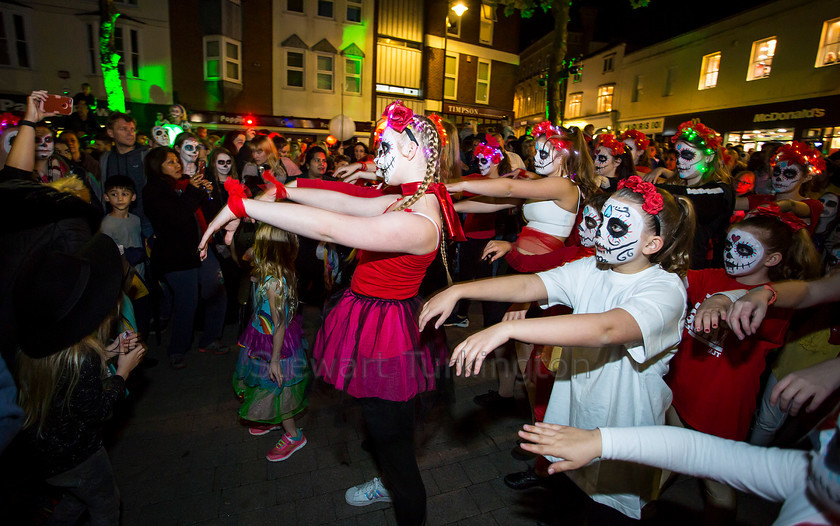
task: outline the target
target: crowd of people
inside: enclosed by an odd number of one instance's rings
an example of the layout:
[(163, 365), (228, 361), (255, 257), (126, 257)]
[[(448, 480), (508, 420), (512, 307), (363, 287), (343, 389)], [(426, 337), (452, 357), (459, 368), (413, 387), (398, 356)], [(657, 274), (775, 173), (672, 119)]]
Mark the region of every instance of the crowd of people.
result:
[[(146, 342), (165, 335), (169, 367), (187, 368), (191, 351), (222, 356), (231, 350), (222, 339), (225, 324), (236, 326), (238, 359), (231, 377), (243, 427), (252, 435), (281, 434), (266, 460), (283, 462), (308, 443), (300, 424), (311, 382), (317, 377), (360, 402), (367, 440), (382, 475), (346, 491), (350, 506), (392, 501), (399, 525), (424, 524), (427, 494), (417, 465), (414, 436), (421, 405), (458, 376), (479, 374), (486, 362), (495, 365), (499, 386), (474, 401), (493, 412), (512, 408), (520, 376), (532, 414), (512, 454), (533, 460), (530, 470), (505, 476), (505, 484), (518, 491), (564, 476), (583, 493), (579, 501), (590, 525), (637, 522), (677, 471), (703, 478), (709, 521), (732, 521), (737, 505), (736, 488), (784, 503), (777, 524), (832, 524), (837, 522), (840, 439), (831, 440), (840, 378), (836, 311), (815, 306), (840, 300), (838, 205), (840, 161), (806, 143), (766, 143), (757, 153), (723, 143), (719, 133), (697, 121), (683, 122), (666, 144), (657, 144), (637, 129), (614, 135), (543, 122), (518, 137), (508, 125), (487, 133), (414, 112), (398, 101), (385, 109), (370, 147), (360, 140), (332, 145), (297, 140), (248, 128), (214, 136), (205, 128), (189, 129), (185, 108), (175, 105), (170, 119), (185, 129), (169, 141), (167, 128), (156, 126), (142, 143), (133, 116), (115, 111), (106, 118), (102, 150), (85, 148), (94, 129), (88, 101), (81, 97), (71, 118), (46, 125), (45, 92), (32, 92), (0, 173), (0, 208), (7, 215), (3, 261), (0, 451), (14, 439), (35, 458), (45, 481), (65, 492), (50, 520), (71, 525), (86, 512), (94, 524), (117, 524), (120, 496), (102, 440), (102, 427), (126, 392), (126, 380), (136, 367), (153, 365)], [(814, 451), (767, 449), (772, 444), (791, 446), (789, 420), (824, 423)], [(323, 319), (314, 343), (303, 336), (302, 308), (315, 309)], [(447, 342), (443, 326), (483, 327), (463, 342)], [(469, 309), (471, 299), (481, 301), (481, 317)]]

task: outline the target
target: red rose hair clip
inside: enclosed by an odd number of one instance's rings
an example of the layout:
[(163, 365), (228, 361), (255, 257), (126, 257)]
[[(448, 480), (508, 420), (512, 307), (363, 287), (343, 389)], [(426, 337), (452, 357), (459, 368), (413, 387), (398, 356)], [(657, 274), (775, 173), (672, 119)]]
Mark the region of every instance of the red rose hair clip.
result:
[(414, 112), (403, 104), (401, 100), (397, 100), (386, 107), (383, 116), (389, 126), (399, 132), (403, 132), (412, 121), (414, 116)]
[(609, 149), (614, 158), (626, 152), (626, 147), (625, 143), (619, 140), (612, 134), (607, 133), (599, 136), (599, 146), (603, 146)]
[(549, 121), (544, 121), (532, 128), (531, 134), (535, 139), (541, 136), (545, 136), (554, 146), (558, 151), (563, 150), (569, 151), (573, 150), (573, 145), (571, 141), (563, 138), (563, 134), (560, 128), (556, 127)]
[(788, 226), (795, 232), (808, 227), (806, 222), (791, 212), (781, 212), (779, 205), (775, 203), (767, 203), (769, 204), (762, 205), (753, 210), (746, 216), (747, 218), (761, 216), (772, 217), (776, 217)]
[(804, 143), (795, 141), (791, 144), (783, 144), (777, 151), (772, 161), (772, 165), (779, 161), (786, 161), (792, 164), (798, 164), (804, 167), (811, 173), (815, 175), (822, 173), (825, 169), (826, 165), (825, 161), (820, 152)]
[(481, 155), (485, 158), (491, 160), (495, 164), (499, 164), (502, 159), (502, 153), (500, 149), (489, 145), (482, 142), (478, 142), (474, 149), (474, 153), (476, 156)]
[(722, 145), (722, 137), (714, 130), (698, 122), (687, 121), (679, 125), (675, 135), (671, 138), (671, 142), (675, 143), (679, 140), (685, 140), (693, 144), (696, 144), (705, 149), (707, 154), (712, 155)]
[(632, 139), (634, 142), (637, 149), (642, 150), (646, 149), (649, 145), (650, 141), (644, 133), (638, 130), (634, 129), (629, 129), (621, 134), (620, 139), (622, 142), (628, 139)]
[(664, 207), (663, 199), (653, 184), (642, 180), (639, 176), (634, 175), (618, 183), (618, 189), (627, 188), (635, 193), (642, 194), (644, 201), (642, 207), (644, 211), (651, 215), (657, 215)]

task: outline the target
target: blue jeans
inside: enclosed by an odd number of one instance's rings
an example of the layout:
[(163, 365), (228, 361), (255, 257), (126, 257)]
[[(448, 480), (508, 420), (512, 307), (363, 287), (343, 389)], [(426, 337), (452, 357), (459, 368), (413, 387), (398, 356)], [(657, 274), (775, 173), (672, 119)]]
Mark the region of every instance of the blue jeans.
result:
[(171, 291), (173, 303), (172, 334), (168, 349), (169, 356), (178, 355), (183, 356), (191, 346), (195, 317), (199, 296), (204, 303), (205, 311), (203, 332), (199, 341), (199, 347), (205, 347), (221, 338), (225, 319), (227, 299), (219, 262), (212, 252), (208, 250), (208, 255), (199, 268), (173, 272), (165, 274), (165, 280)]

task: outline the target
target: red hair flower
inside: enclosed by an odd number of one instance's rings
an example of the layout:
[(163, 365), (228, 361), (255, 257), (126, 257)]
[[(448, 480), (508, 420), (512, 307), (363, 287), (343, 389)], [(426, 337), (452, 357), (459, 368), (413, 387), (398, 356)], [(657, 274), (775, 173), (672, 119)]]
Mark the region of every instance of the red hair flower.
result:
[(759, 216), (775, 217), (777, 218), (788, 226), (795, 232), (808, 227), (806, 222), (791, 212), (782, 212), (778, 204), (776, 203), (770, 203), (760, 206), (748, 213), (747, 218)]
[(573, 151), (573, 145), (572, 141), (563, 138), (564, 135), (560, 128), (552, 125), (550, 121), (544, 121), (533, 127), (531, 133), (534, 138), (539, 138), (539, 136), (545, 136), (549, 142), (551, 142), (558, 151), (564, 150), (569, 151)]
[(620, 139), (623, 143), (626, 139), (631, 139), (634, 141), (635, 145), (638, 150), (643, 150), (647, 148), (650, 142), (650, 141), (644, 133), (636, 129), (629, 129), (621, 134)]
[(679, 125), (675, 135), (671, 138), (671, 142), (674, 143), (681, 139), (700, 146), (702, 148), (706, 149), (708, 154), (712, 154), (722, 145), (722, 137), (714, 130), (707, 127), (700, 122), (687, 121)]
[(389, 105), (384, 111), (383, 116), (390, 127), (399, 132), (403, 132), (412, 121), (414, 116), (413, 110), (403, 105), (402, 100), (397, 100)]
[(657, 215), (664, 207), (664, 203), (662, 197), (657, 190), (655, 186), (651, 183), (643, 181), (640, 177), (635, 175), (627, 178), (618, 183), (618, 189), (627, 188), (635, 193), (642, 194), (644, 201), (642, 207), (644, 211), (651, 215)]
[[(499, 164), (502, 159), (502, 153), (500, 149), (481, 142), (479, 142), (474, 149), (474, 153), (476, 156), (481, 155), (485, 158), (491, 160), (495, 164)], [(494, 142), (498, 145), (497, 141)]]
[(794, 141), (792, 144), (783, 144), (777, 151), (771, 163), (773, 166), (779, 161), (786, 161), (792, 164), (798, 164), (804, 167), (810, 173), (816, 176), (825, 170), (826, 164), (824, 159), (819, 151), (802, 142)]
[(613, 134), (606, 133), (598, 136), (599, 146), (604, 146), (610, 150), (614, 158), (626, 152), (626, 145), (621, 141), (616, 138)]

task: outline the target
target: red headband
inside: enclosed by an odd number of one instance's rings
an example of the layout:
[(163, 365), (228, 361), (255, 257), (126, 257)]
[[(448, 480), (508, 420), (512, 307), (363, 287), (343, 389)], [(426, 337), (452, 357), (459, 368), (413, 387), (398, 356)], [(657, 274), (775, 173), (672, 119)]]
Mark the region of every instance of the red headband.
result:
[(757, 217), (762, 216), (771, 217), (775, 217), (787, 225), (795, 232), (808, 227), (806, 222), (791, 212), (781, 212), (779, 205), (775, 203), (769, 203), (760, 206), (750, 212), (746, 217)]
[(655, 186), (651, 183), (643, 181), (640, 177), (635, 175), (627, 178), (618, 183), (618, 189), (626, 188), (643, 196), (644, 202), (642, 206), (643, 210), (649, 214), (656, 216), (664, 207), (663, 197), (658, 192)]
[(638, 130), (634, 129), (629, 129), (621, 134), (620, 139), (622, 142), (628, 138), (633, 140), (635, 144), (637, 149), (642, 150), (646, 149), (650, 142), (646, 135), (642, 132)]
[(780, 147), (774, 157), (771, 164), (774, 165), (779, 161), (786, 161), (793, 164), (798, 164), (804, 167), (809, 172), (816, 175), (821, 173), (825, 170), (826, 164), (820, 152), (804, 143), (795, 141), (791, 144), (785, 144)]
[(700, 147), (712, 151), (707, 153), (711, 154), (721, 146), (722, 140), (721, 136), (714, 130), (698, 122), (687, 121), (679, 125), (677, 132), (671, 139), (672, 144), (681, 139), (693, 143), (698, 143)]
[(502, 159), (502, 154), (501, 150), (488, 145), (484, 143), (478, 142), (474, 149), (474, 153), (476, 156), (481, 155), (486, 159), (490, 159), (494, 164), (499, 164)]
[(620, 141), (612, 134), (607, 133), (599, 136), (599, 146), (603, 146), (610, 149), (612, 156), (616, 157), (626, 152), (626, 146), (624, 142)]

